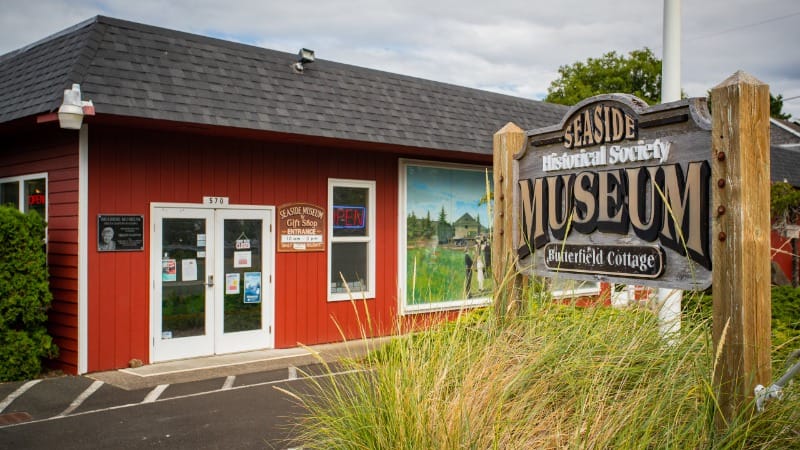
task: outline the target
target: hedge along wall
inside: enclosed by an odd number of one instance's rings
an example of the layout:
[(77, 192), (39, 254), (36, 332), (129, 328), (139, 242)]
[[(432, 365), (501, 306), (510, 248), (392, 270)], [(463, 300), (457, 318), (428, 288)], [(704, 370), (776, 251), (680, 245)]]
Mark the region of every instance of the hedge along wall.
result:
[(52, 299), (49, 289), (46, 255), (44, 247), (45, 225), (41, 217), (35, 212), (24, 214), (14, 207), (0, 206), (0, 381), (20, 380), (34, 378), (41, 372), (41, 359), (57, 357), (58, 351), (46, 329), (47, 315)]

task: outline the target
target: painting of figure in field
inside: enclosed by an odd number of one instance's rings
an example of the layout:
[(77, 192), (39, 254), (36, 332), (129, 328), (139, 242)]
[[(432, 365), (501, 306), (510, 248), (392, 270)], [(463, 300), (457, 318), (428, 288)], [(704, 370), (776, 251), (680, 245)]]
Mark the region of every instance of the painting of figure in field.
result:
[(491, 172), (481, 168), (417, 165), (408, 164), (406, 168), (406, 280), (407, 304), (418, 305), (490, 297), (492, 293), (490, 228), (491, 222), (488, 186), (492, 186)]

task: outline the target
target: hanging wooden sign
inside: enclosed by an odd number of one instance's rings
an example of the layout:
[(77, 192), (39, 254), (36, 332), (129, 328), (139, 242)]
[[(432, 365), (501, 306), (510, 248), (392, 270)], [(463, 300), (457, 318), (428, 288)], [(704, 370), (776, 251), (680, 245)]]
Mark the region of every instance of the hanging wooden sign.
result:
[(710, 226), (710, 120), (704, 99), (689, 99), (651, 107), (637, 97), (621, 94), (610, 94), (589, 98), (572, 107), (558, 125), (526, 132), (525, 148), (514, 157), (514, 223), (520, 224), (513, 236), (522, 272), (546, 276), (686, 289), (703, 289), (711, 285)]
[(279, 206), (277, 210), (278, 220), (278, 243), (277, 248), (279, 252), (312, 252), (325, 250), (326, 218), (325, 209), (315, 205), (304, 203), (293, 203)]

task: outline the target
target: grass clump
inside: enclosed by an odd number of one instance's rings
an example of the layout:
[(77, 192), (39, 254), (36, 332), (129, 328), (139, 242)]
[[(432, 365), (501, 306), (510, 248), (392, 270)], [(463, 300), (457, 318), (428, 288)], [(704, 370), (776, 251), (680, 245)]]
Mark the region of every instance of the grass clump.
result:
[(619, 310), (603, 307), (577, 308), (533, 297), (522, 313), (499, 320), (490, 309), (465, 313), (457, 321), (432, 326), (428, 331), (400, 336), (361, 359), (349, 362), (349, 373), (314, 380), (311, 392), (295, 394), (308, 413), (297, 422), (303, 449), (465, 449), (570, 448), (788, 448), (800, 446), (800, 404), (796, 390), (787, 389), (783, 401), (770, 404), (767, 413), (740, 418), (723, 433), (714, 432), (715, 403), (711, 385), (714, 355), (706, 322), (685, 320), (680, 333), (666, 341), (658, 332), (657, 319), (647, 310)]

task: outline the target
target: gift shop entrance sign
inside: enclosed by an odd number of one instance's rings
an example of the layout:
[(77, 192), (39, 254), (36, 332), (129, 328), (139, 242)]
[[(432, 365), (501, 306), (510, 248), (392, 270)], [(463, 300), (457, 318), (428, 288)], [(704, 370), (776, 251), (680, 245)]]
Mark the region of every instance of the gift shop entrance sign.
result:
[(326, 229), (324, 209), (316, 205), (304, 203), (294, 203), (278, 206), (278, 252), (316, 252), (325, 250), (325, 238)]
[(688, 289), (702, 289), (711, 285), (710, 228), (710, 167), (711, 123), (703, 99), (691, 99), (650, 107), (638, 98), (629, 95), (613, 94), (594, 97), (575, 105), (557, 125), (527, 132), (525, 147), (515, 157), (514, 222), (520, 224), (514, 236), (521, 271), (538, 275)]

